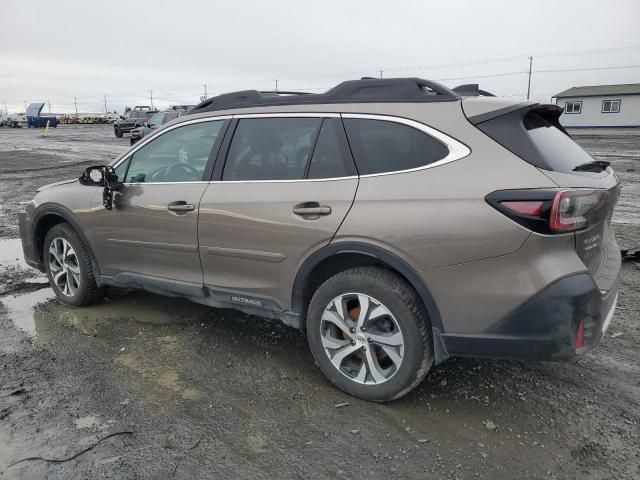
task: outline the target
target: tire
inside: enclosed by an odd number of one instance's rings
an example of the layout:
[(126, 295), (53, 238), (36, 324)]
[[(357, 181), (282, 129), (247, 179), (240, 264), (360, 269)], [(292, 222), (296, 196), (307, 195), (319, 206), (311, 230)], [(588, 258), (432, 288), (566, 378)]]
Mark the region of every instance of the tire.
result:
[[(431, 324), (425, 309), (413, 288), (403, 279), (394, 273), (380, 268), (370, 267), (356, 267), (337, 274), (326, 281), (316, 290), (309, 305), (306, 324), (309, 344), (313, 355), (320, 369), (331, 382), (346, 393), (365, 400), (380, 402), (395, 400), (407, 394), (423, 380), (433, 363), (433, 346)], [(367, 319), (361, 324), (350, 319), (339, 328), (332, 322), (322, 318), (336, 318), (339, 303), (346, 306), (343, 310), (343, 317), (356, 316), (362, 309), (356, 298), (364, 299), (369, 306)], [(341, 361), (336, 359), (349, 349), (356, 349)], [(389, 347), (390, 344), (397, 344), (401, 338), (402, 347)], [(359, 310), (353, 310), (353, 301), (358, 305)], [(344, 327), (349, 327), (350, 334), (346, 333)], [(333, 350), (336, 341), (340, 346)], [(360, 332), (359, 326), (367, 326)], [(362, 369), (367, 362), (364, 375)], [(380, 339), (389, 345), (380, 343)], [(340, 363), (340, 368), (333, 362)]]
[[(88, 249), (77, 232), (67, 222), (56, 225), (49, 230), (45, 237), (43, 249), (43, 259), (49, 283), (60, 300), (65, 304), (76, 307), (92, 304), (102, 299), (104, 291), (97, 286), (90, 255)], [(64, 260), (65, 266), (59, 268), (61, 255), (65, 241), (71, 249)], [(58, 255), (51, 254), (51, 249), (57, 250)], [(59, 274), (66, 266), (66, 273)], [(69, 283), (71, 277), (71, 286)], [(74, 292), (74, 283), (76, 287)]]
[(115, 127), (114, 130), (115, 136), (118, 138), (122, 138), (123, 134), (123, 133), (119, 128)]

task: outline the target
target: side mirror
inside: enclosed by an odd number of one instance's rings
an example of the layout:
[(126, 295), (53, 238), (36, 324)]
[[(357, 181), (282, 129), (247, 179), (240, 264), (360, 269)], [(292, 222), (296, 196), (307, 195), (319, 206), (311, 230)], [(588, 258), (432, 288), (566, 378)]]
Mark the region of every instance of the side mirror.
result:
[(123, 184), (119, 182), (117, 176), (113, 167), (107, 166), (95, 166), (87, 168), (79, 180), (82, 185), (104, 187), (103, 196), (103, 205), (107, 210), (111, 210), (113, 206), (113, 192), (120, 189)]
[(105, 175), (106, 169), (109, 167), (103, 166), (92, 166), (87, 168), (79, 180), (82, 185), (103, 187), (106, 185), (105, 180), (106, 180)]

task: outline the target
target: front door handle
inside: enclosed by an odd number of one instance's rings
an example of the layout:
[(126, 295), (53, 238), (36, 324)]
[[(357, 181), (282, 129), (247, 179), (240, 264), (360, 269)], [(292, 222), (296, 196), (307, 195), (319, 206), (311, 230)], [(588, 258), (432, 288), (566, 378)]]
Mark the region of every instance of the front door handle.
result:
[(293, 210), (294, 214), (306, 217), (312, 217), (317, 218), (318, 216), (331, 214), (331, 207), (327, 206), (322, 206), (317, 202), (307, 202), (302, 204), (296, 205)]
[(168, 210), (176, 212), (187, 212), (195, 210), (195, 206), (184, 201), (177, 201), (170, 203), (167, 207)]

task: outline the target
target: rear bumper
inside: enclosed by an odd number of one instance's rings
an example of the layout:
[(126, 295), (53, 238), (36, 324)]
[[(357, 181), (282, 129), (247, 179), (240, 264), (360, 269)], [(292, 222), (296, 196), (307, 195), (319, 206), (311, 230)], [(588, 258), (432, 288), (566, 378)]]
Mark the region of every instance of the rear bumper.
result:
[[(451, 356), (524, 359), (569, 359), (586, 352), (599, 344), (613, 316), (617, 300), (618, 281), (605, 293), (601, 292), (590, 275), (585, 273), (562, 278), (549, 286), (483, 332), (474, 334), (442, 333), (437, 340), (441, 358)], [(584, 321), (584, 341), (582, 347), (576, 349), (576, 339), (579, 323)]]

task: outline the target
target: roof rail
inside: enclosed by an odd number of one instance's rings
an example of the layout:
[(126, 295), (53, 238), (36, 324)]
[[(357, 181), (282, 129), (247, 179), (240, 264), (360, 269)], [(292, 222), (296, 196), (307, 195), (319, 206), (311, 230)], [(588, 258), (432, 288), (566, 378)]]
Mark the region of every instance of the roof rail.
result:
[(262, 91), (258, 92), (260, 93), (267, 96), (280, 96), (301, 95), (309, 95), (313, 94), (311, 92), (293, 91), (288, 91), (277, 90), (273, 91)]
[(196, 113), (217, 110), (263, 106), (350, 103), (420, 103), (450, 101), (456, 101), (460, 99), (460, 95), (454, 91), (438, 83), (418, 78), (390, 78), (386, 79), (366, 79), (345, 81), (324, 93), (314, 94), (299, 92), (273, 92), (262, 92), (255, 90), (248, 90), (228, 93), (207, 99), (192, 109), (189, 113)]
[(495, 97), (495, 95), (487, 91), (483, 90), (479, 88), (479, 84), (463, 84), (465, 85), (460, 85), (451, 89), (460, 95), (465, 97), (476, 96), (484, 96)]

